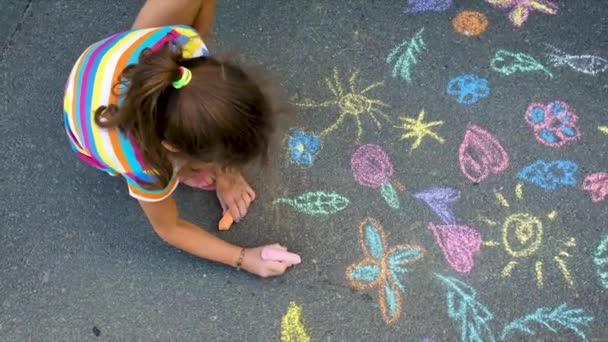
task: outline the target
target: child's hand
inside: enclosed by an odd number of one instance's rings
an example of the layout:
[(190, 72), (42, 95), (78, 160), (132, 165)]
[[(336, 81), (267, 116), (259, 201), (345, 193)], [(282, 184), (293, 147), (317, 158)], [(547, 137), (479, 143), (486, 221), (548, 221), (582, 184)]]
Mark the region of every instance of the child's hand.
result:
[[(242, 268), (247, 271), (263, 278), (265, 278), (282, 275), (291, 264), (286, 262), (270, 261), (263, 260), (262, 255), (262, 249), (268, 246), (263, 246), (259, 247), (246, 249), (242, 264)], [(286, 248), (277, 244), (269, 245), (270, 247), (286, 250)]]
[(228, 209), (231, 213), (236, 223), (245, 216), (252, 201), (255, 200), (256, 194), (240, 173), (241, 172), (232, 172), (217, 172), (216, 189), (218, 198), (224, 212)]

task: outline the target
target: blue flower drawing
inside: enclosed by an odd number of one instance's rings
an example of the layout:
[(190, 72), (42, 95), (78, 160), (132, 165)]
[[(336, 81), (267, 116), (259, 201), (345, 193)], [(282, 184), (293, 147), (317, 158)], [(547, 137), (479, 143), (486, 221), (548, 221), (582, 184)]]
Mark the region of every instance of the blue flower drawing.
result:
[(546, 162), (542, 160), (538, 160), (533, 163), (524, 167), (518, 172), (517, 176), (524, 182), (536, 185), (546, 190), (555, 190), (560, 185), (571, 186), (576, 184), (576, 172), (578, 168), (577, 164), (568, 160), (557, 160), (550, 162)]
[(359, 242), (363, 251), (364, 258), (348, 267), (346, 271), (346, 276), (352, 286), (357, 290), (376, 289), (378, 293), (379, 308), (383, 319), (387, 324), (395, 323), (400, 317), (402, 310), (402, 301), (401, 292), (405, 292), (406, 286), (402, 279), (410, 270), (410, 265), (422, 258), (426, 251), (421, 246), (412, 244), (403, 244), (394, 246), (390, 248), (387, 247), (386, 238), (383, 228), (377, 220), (370, 218), (366, 218), (359, 227)]
[(467, 105), (476, 103), (480, 99), (489, 95), (490, 91), (488, 80), (473, 74), (465, 74), (456, 77), (450, 80), (447, 86), (447, 94), (455, 97), (458, 103)]
[(319, 137), (313, 134), (308, 134), (299, 128), (293, 131), (288, 143), (288, 147), (291, 159), (296, 163), (303, 166), (309, 166), (313, 165), (316, 155), (320, 149), (320, 142)]

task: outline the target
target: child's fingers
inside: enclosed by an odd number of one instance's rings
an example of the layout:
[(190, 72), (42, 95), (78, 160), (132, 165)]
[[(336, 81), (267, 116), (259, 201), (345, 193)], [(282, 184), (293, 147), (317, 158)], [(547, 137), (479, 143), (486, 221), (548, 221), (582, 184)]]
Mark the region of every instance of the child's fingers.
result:
[(279, 249), (280, 250), (287, 251), (287, 247), (281, 245), (277, 243), (273, 243), (275, 244), (268, 245), (267, 247)]

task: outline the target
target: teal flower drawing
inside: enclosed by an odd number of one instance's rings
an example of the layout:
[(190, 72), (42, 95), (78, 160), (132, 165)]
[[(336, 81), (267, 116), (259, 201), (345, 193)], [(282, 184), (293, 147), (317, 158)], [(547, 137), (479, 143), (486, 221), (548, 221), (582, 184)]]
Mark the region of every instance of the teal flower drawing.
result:
[(426, 251), (421, 246), (407, 244), (397, 245), (390, 248), (386, 248), (386, 239), (384, 231), (379, 222), (371, 218), (366, 218), (359, 227), (359, 240), (364, 256), (362, 260), (349, 266), (346, 271), (346, 276), (352, 286), (358, 290), (377, 289), (379, 305), (382, 317), (386, 324), (391, 324), (397, 321), (401, 315), (402, 309), (402, 303), (401, 292), (405, 291), (406, 287), (401, 278), (410, 271), (408, 265), (413, 263), (422, 257)]

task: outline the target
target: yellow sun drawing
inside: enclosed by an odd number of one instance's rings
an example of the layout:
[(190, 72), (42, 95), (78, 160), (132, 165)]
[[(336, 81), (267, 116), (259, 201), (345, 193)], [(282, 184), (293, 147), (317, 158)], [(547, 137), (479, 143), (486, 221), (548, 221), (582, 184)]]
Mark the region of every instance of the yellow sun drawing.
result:
[[(539, 254), (542, 251), (547, 254), (543, 241), (545, 233), (543, 219), (529, 212), (521, 211), (506, 216), (502, 222), (497, 222), (482, 216), (480, 220), (492, 227), (501, 226), (501, 241), (483, 241), (484, 246), (502, 246), (505, 251), (511, 258), (508, 263), (504, 266), (501, 272), (501, 277), (510, 277), (515, 268), (519, 265), (524, 264), (528, 264), (533, 261), (537, 287), (541, 289), (544, 285), (544, 277), (543, 272), (544, 266), (544, 262)], [(570, 287), (574, 287), (574, 280), (567, 266), (565, 258), (572, 257), (566, 250), (563, 249), (558, 251), (557, 255), (552, 255), (552, 260), (555, 264), (563, 276), (565, 281)], [(502, 193), (496, 191), (495, 196), (497, 201), (503, 208), (510, 209), (511, 205)], [(523, 186), (520, 182), (515, 189), (515, 194), (518, 201), (523, 200)], [(561, 242), (566, 247), (576, 247), (576, 241), (572, 236)], [(545, 216), (548, 221), (554, 221), (557, 217), (557, 211), (552, 211)]]
[(417, 118), (415, 119), (411, 117), (400, 117), (402, 124), (394, 127), (403, 129), (404, 133), (399, 140), (403, 140), (411, 138), (414, 138), (415, 140), (410, 149), (411, 152), (419, 147), (423, 139), (427, 135), (442, 144), (446, 141), (436, 133), (429, 128), (443, 125), (443, 121), (424, 122), (425, 112), (423, 108), (419, 113)]
[(336, 99), (323, 102), (319, 102), (308, 99), (301, 103), (296, 103), (297, 106), (319, 108), (333, 106), (337, 106), (341, 112), (338, 118), (335, 122), (320, 133), (321, 137), (325, 136), (338, 128), (348, 116), (352, 116), (356, 122), (357, 128), (357, 141), (359, 140), (363, 132), (360, 116), (362, 114), (368, 114), (377, 127), (381, 129), (381, 125), (376, 116), (380, 114), (388, 123), (390, 120), (386, 114), (382, 112), (381, 107), (389, 107), (385, 103), (379, 100), (368, 97), (365, 94), (369, 91), (383, 84), (383, 82), (376, 82), (359, 91), (356, 90), (356, 81), (359, 71), (357, 70), (351, 75), (348, 81), (348, 90), (344, 90), (337, 68), (333, 68), (333, 78), (326, 78), (326, 84)]

